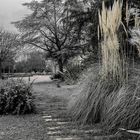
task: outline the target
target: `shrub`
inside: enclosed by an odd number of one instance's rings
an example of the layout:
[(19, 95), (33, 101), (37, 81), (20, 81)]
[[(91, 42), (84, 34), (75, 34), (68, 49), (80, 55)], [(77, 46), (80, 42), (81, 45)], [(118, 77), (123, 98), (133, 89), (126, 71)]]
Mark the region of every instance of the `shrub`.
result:
[(69, 64), (66, 68), (66, 73), (65, 71), (64, 77), (67, 83), (73, 84), (79, 80), (77, 79), (79, 79), (81, 74), (83, 70), (83, 68), (81, 64)]
[(31, 113), (35, 111), (35, 106), (33, 101), (32, 90), (32, 84), (26, 84), (23, 80), (19, 80), (19, 79), (17, 80), (13, 80), (3, 81), (5, 82), (1, 83), (0, 92), (0, 114), (24, 114)]

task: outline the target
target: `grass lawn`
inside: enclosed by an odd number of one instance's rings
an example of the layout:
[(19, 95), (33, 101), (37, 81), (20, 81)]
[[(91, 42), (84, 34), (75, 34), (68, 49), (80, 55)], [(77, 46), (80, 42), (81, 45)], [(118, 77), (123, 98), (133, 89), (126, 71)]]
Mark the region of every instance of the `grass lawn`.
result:
[(1, 116), (0, 119), (0, 140), (47, 140), (47, 136), (45, 132), (45, 127), (40, 114), (36, 114), (38, 115), (34, 115), (16, 116), (9, 116), (11, 115), (5, 116)]

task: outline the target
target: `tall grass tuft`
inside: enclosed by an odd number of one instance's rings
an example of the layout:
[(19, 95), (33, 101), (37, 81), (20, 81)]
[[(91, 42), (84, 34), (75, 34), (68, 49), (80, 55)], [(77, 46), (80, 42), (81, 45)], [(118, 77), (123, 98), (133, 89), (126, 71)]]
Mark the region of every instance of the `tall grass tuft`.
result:
[(140, 113), (140, 92), (139, 83), (131, 83), (129, 86), (127, 85), (122, 86), (116, 93), (110, 95), (107, 99), (105, 104), (108, 105), (107, 109), (104, 114), (102, 122), (105, 129), (110, 132), (115, 132), (120, 128), (130, 129), (134, 130), (140, 128), (140, 117), (139, 119)]
[[(119, 128), (130, 129), (135, 129), (140, 128), (140, 84), (139, 82), (140, 78), (138, 77), (139, 71), (134, 69), (125, 72), (125, 61), (121, 59), (119, 52), (119, 48), (120, 48), (118, 39), (117, 34), (119, 27), (121, 23), (121, 12), (122, 4), (120, 0), (116, 0), (113, 5), (112, 8), (106, 9), (104, 2), (102, 6), (102, 11), (99, 15), (101, 35), (102, 41), (101, 45), (102, 59), (101, 72), (99, 74), (100, 66), (94, 67), (87, 77), (84, 78), (87, 80), (83, 80), (83, 84), (79, 88), (79, 90), (76, 90), (73, 99), (72, 97), (73, 102), (71, 101), (69, 105), (70, 107), (70, 112), (74, 120), (78, 121), (83, 124), (86, 123), (94, 124), (95, 123), (101, 123), (105, 131), (110, 132), (116, 132)], [(130, 76), (126, 79), (127, 74)]]
[[(96, 99), (94, 98), (91, 99), (89, 96), (98, 96), (98, 94), (96, 94), (95, 89), (100, 88), (95, 86), (99, 85), (98, 84), (99, 77), (95, 75), (97, 74), (99, 70), (99, 66), (95, 65), (97, 66), (93, 66), (95, 67), (87, 71), (89, 73), (85, 75), (84, 78), (80, 79), (82, 80), (82, 84), (81, 81), (78, 85), (78, 87), (74, 92), (71, 97), (71, 99), (69, 103), (70, 115), (72, 115), (73, 119), (76, 121), (78, 121), (83, 124), (86, 123), (88, 123), (92, 121), (92, 119), (94, 119), (91, 115), (89, 118), (89, 115), (92, 111), (89, 110), (91, 109), (95, 106), (92, 106), (92, 102), (94, 105), (94, 103)], [(93, 74), (94, 73), (96, 74)]]
[(93, 86), (93, 81), (88, 83), (88, 88), (85, 88), (84, 91), (85, 95), (84, 93), (82, 97), (81, 95), (80, 101), (75, 103), (75, 110), (73, 107), (72, 112), (75, 120), (79, 120), (82, 124), (88, 123), (89, 124), (100, 123), (102, 121), (102, 117), (104, 116), (105, 105), (105, 101), (108, 97), (110, 93), (115, 92), (116, 89), (117, 91), (117, 86), (115, 90), (114, 87), (114, 85), (110, 84), (107, 83), (101, 80), (97, 79), (95, 80), (99, 80), (97, 84), (96, 82)]
[(101, 74), (104, 80), (112, 80), (112, 82), (123, 82), (125, 78), (126, 74), (125, 73), (125, 64), (123, 58), (120, 57), (120, 53), (119, 50), (121, 49), (119, 43), (118, 37), (117, 35), (121, 24), (122, 14), (122, 1), (119, 0), (115, 0), (113, 5), (111, 9), (111, 6), (109, 9), (105, 7), (105, 3), (103, 1), (102, 7), (102, 11), (100, 12), (99, 10), (99, 26), (102, 43), (101, 41), (101, 46), (102, 64), (102, 69)]
[(122, 3), (118, 0), (113, 3), (112, 8), (107, 9), (105, 6), (104, 1), (102, 5), (102, 10), (99, 14), (100, 32), (102, 41), (101, 46), (102, 61), (101, 68), (101, 73), (99, 73), (99, 66), (98, 68), (98, 72), (97, 70), (92, 71), (92, 72), (87, 79), (88, 79), (82, 88), (84, 90), (81, 90), (78, 97), (74, 104), (73, 104), (71, 109), (71, 113), (74, 119), (79, 121), (82, 123), (96, 123), (101, 121), (104, 114), (105, 107), (105, 103), (106, 97), (107, 99), (110, 94), (112, 94), (117, 90), (124, 80), (122, 61), (119, 52), (119, 43), (117, 33), (119, 29), (121, 23), (121, 19)]

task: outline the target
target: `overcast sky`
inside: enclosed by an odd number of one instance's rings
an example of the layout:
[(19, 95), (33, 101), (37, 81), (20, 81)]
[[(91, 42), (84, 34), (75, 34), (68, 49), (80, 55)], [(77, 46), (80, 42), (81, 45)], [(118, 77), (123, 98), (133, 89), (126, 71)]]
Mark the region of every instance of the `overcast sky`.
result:
[(0, 0), (0, 27), (4, 27), (6, 30), (15, 31), (17, 30), (15, 29), (14, 25), (9, 24), (13, 21), (16, 21), (22, 19), (22, 17), (23, 17), (29, 13), (29, 10), (24, 6), (22, 6), (22, 3), (29, 2), (32, 0)]

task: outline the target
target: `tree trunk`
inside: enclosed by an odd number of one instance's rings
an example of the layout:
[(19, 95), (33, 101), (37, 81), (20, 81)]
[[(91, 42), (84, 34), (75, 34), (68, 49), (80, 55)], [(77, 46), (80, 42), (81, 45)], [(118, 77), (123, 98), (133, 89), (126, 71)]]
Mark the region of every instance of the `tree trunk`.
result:
[(63, 63), (62, 58), (59, 58), (58, 61), (59, 70), (61, 75), (61, 81), (65, 81), (64, 80), (63, 71), (64, 73), (63, 67)]
[(63, 73), (63, 63), (61, 58), (59, 58), (58, 61), (59, 71)]

